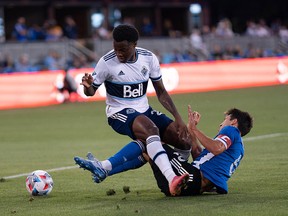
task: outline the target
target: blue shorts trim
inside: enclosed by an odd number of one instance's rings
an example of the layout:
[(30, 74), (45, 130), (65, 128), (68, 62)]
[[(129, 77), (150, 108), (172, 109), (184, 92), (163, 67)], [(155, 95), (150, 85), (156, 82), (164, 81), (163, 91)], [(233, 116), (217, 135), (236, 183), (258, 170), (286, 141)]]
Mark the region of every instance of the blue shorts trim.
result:
[(172, 120), (164, 114), (156, 110), (153, 110), (151, 106), (149, 108), (146, 112), (142, 113), (136, 111), (135, 109), (129, 108), (124, 109), (119, 112), (114, 114), (109, 117), (108, 118), (108, 123), (116, 132), (120, 134), (129, 136), (132, 139), (136, 139), (132, 130), (132, 126), (134, 119), (138, 116), (143, 114), (153, 121), (154, 123), (157, 127), (158, 127), (161, 137), (168, 125), (174, 121)]

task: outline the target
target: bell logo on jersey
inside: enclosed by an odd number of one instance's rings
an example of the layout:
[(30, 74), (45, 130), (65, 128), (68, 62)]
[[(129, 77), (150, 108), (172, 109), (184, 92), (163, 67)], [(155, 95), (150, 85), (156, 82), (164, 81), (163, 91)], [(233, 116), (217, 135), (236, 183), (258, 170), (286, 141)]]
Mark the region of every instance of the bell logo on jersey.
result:
[(123, 97), (126, 98), (135, 98), (139, 97), (143, 95), (143, 83), (140, 83), (136, 88), (132, 89), (132, 86), (128, 85), (123, 85)]
[(148, 81), (147, 81), (140, 83), (131, 83), (133, 84), (128, 83), (122, 84), (105, 81), (105, 85), (107, 93), (108, 94), (114, 97), (118, 98), (122, 98), (135, 99), (141, 97), (146, 94), (147, 89)]

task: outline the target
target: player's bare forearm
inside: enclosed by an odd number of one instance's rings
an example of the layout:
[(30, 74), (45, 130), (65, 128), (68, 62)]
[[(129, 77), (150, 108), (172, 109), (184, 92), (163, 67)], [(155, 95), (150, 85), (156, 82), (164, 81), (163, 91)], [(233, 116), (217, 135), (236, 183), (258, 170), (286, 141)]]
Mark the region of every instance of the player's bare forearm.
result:
[(156, 92), (159, 101), (163, 106), (163, 107), (171, 113), (175, 119), (176, 127), (177, 127), (177, 131), (179, 138), (184, 139), (182, 140), (187, 139), (188, 135), (188, 130), (185, 124), (177, 110), (177, 109), (172, 100), (170, 96), (166, 90), (164, 86), (162, 81), (160, 80), (161, 81), (153, 82), (154, 88)]
[(199, 156), (203, 149), (201, 145), (197, 139), (196, 136), (195, 136), (191, 134), (191, 139), (192, 143), (191, 146), (192, 144), (191, 154), (194, 161), (198, 156)]
[(170, 96), (166, 90), (163, 84), (162, 80), (157, 81), (153, 82), (153, 85), (156, 92), (156, 94), (160, 103), (162, 104), (164, 108), (170, 112), (174, 117), (176, 121), (182, 121), (182, 119), (177, 110), (176, 107), (173, 102)]
[(189, 118), (188, 125), (188, 129), (192, 137), (196, 139), (200, 142), (202, 146), (215, 155), (217, 155), (221, 153), (225, 150), (225, 147), (220, 141), (212, 139), (207, 136), (198, 129), (197, 126), (200, 120), (201, 116), (201, 114), (196, 111), (192, 111), (190, 104), (188, 107), (188, 120)]
[(167, 110), (174, 116), (175, 120), (182, 120), (181, 116), (180, 115), (177, 110), (177, 109), (168, 93), (166, 92), (168, 91), (165, 91), (160, 94), (158, 96), (157, 94), (159, 102), (161, 103), (163, 107)]
[[(158, 98), (160, 102), (163, 106), (166, 109), (173, 115), (175, 119), (175, 123), (177, 130), (178, 136), (183, 142), (184, 143), (186, 142), (191, 144), (190, 137), (187, 126), (186, 125), (182, 119), (182, 118), (178, 112), (171, 98), (168, 94), (167, 92), (162, 94), (158, 96)], [(182, 148), (184, 148), (183, 145)]]

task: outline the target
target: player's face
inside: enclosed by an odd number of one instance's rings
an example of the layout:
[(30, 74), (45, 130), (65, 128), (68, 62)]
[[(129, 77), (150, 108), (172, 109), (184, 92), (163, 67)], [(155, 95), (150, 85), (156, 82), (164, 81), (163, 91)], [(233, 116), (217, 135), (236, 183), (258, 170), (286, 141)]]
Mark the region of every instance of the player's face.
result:
[(224, 121), (219, 125), (219, 131), (224, 127), (226, 126), (233, 125), (234, 121), (235, 120), (231, 120), (231, 116), (229, 115), (225, 115)]
[(131, 61), (135, 60), (135, 49), (136, 43), (125, 41), (117, 42), (115, 41), (113, 42), (114, 50), (118, 59), (121, 63), (126, 63), (127, 61)]

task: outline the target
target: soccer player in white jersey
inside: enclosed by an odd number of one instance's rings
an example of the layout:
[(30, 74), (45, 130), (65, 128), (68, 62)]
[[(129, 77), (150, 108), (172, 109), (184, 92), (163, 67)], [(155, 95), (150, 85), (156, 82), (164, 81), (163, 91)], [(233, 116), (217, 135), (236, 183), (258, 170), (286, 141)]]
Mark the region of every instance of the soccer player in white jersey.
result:
[[(93, 96), (100, 85), (104, 83), (106, 88), (106, 112), (109, 124), (117, 133), (129, 136), (134, 140), (139, 140), (142, 142), (131, 142), (125, 151), (125, 157), (120, 154), (115, 156), (118, 162), (134, 155), (134, 148), (142, 152), (146, 148), (149, 156), (157, 165), (169, 183), (170, 195), (177, 195), (182, 187), (188, 179), (188, 174), (177, 176), (174, 172), (169, 161), (165, 150), (163, 149), (161, 141), (173, 144), (185, 158), (189, 154), (191, 147), (191, 139), (186, 126), (176, 108), (171, 98), (163, 85), (159, 62), (155, 54), (145, 49), (137, 47), (137, 43), (139, 34), (136, 28), (130, 25), (122, 24), (113, 29), (113, 45), (114, 49), (109, 52), (99, 60), (92, 74), (85, 74), (82, 79), (82, 84), (84, 87), (84, 93), (88, 96)], [(174, 121), (158, 111), (152, 109), (149, 105), (146, 93), (149, 78), (152, 82), (159, 101), (174, 117)], [(97, 177), (99, 168), (97, 161), (75, 157), (74, 159), (81, 167), (90, 171)], [(113, 164), (107, 160), (108, 167), (113, 168)], [(145, 142), (145, 146), (140, 145)]]

